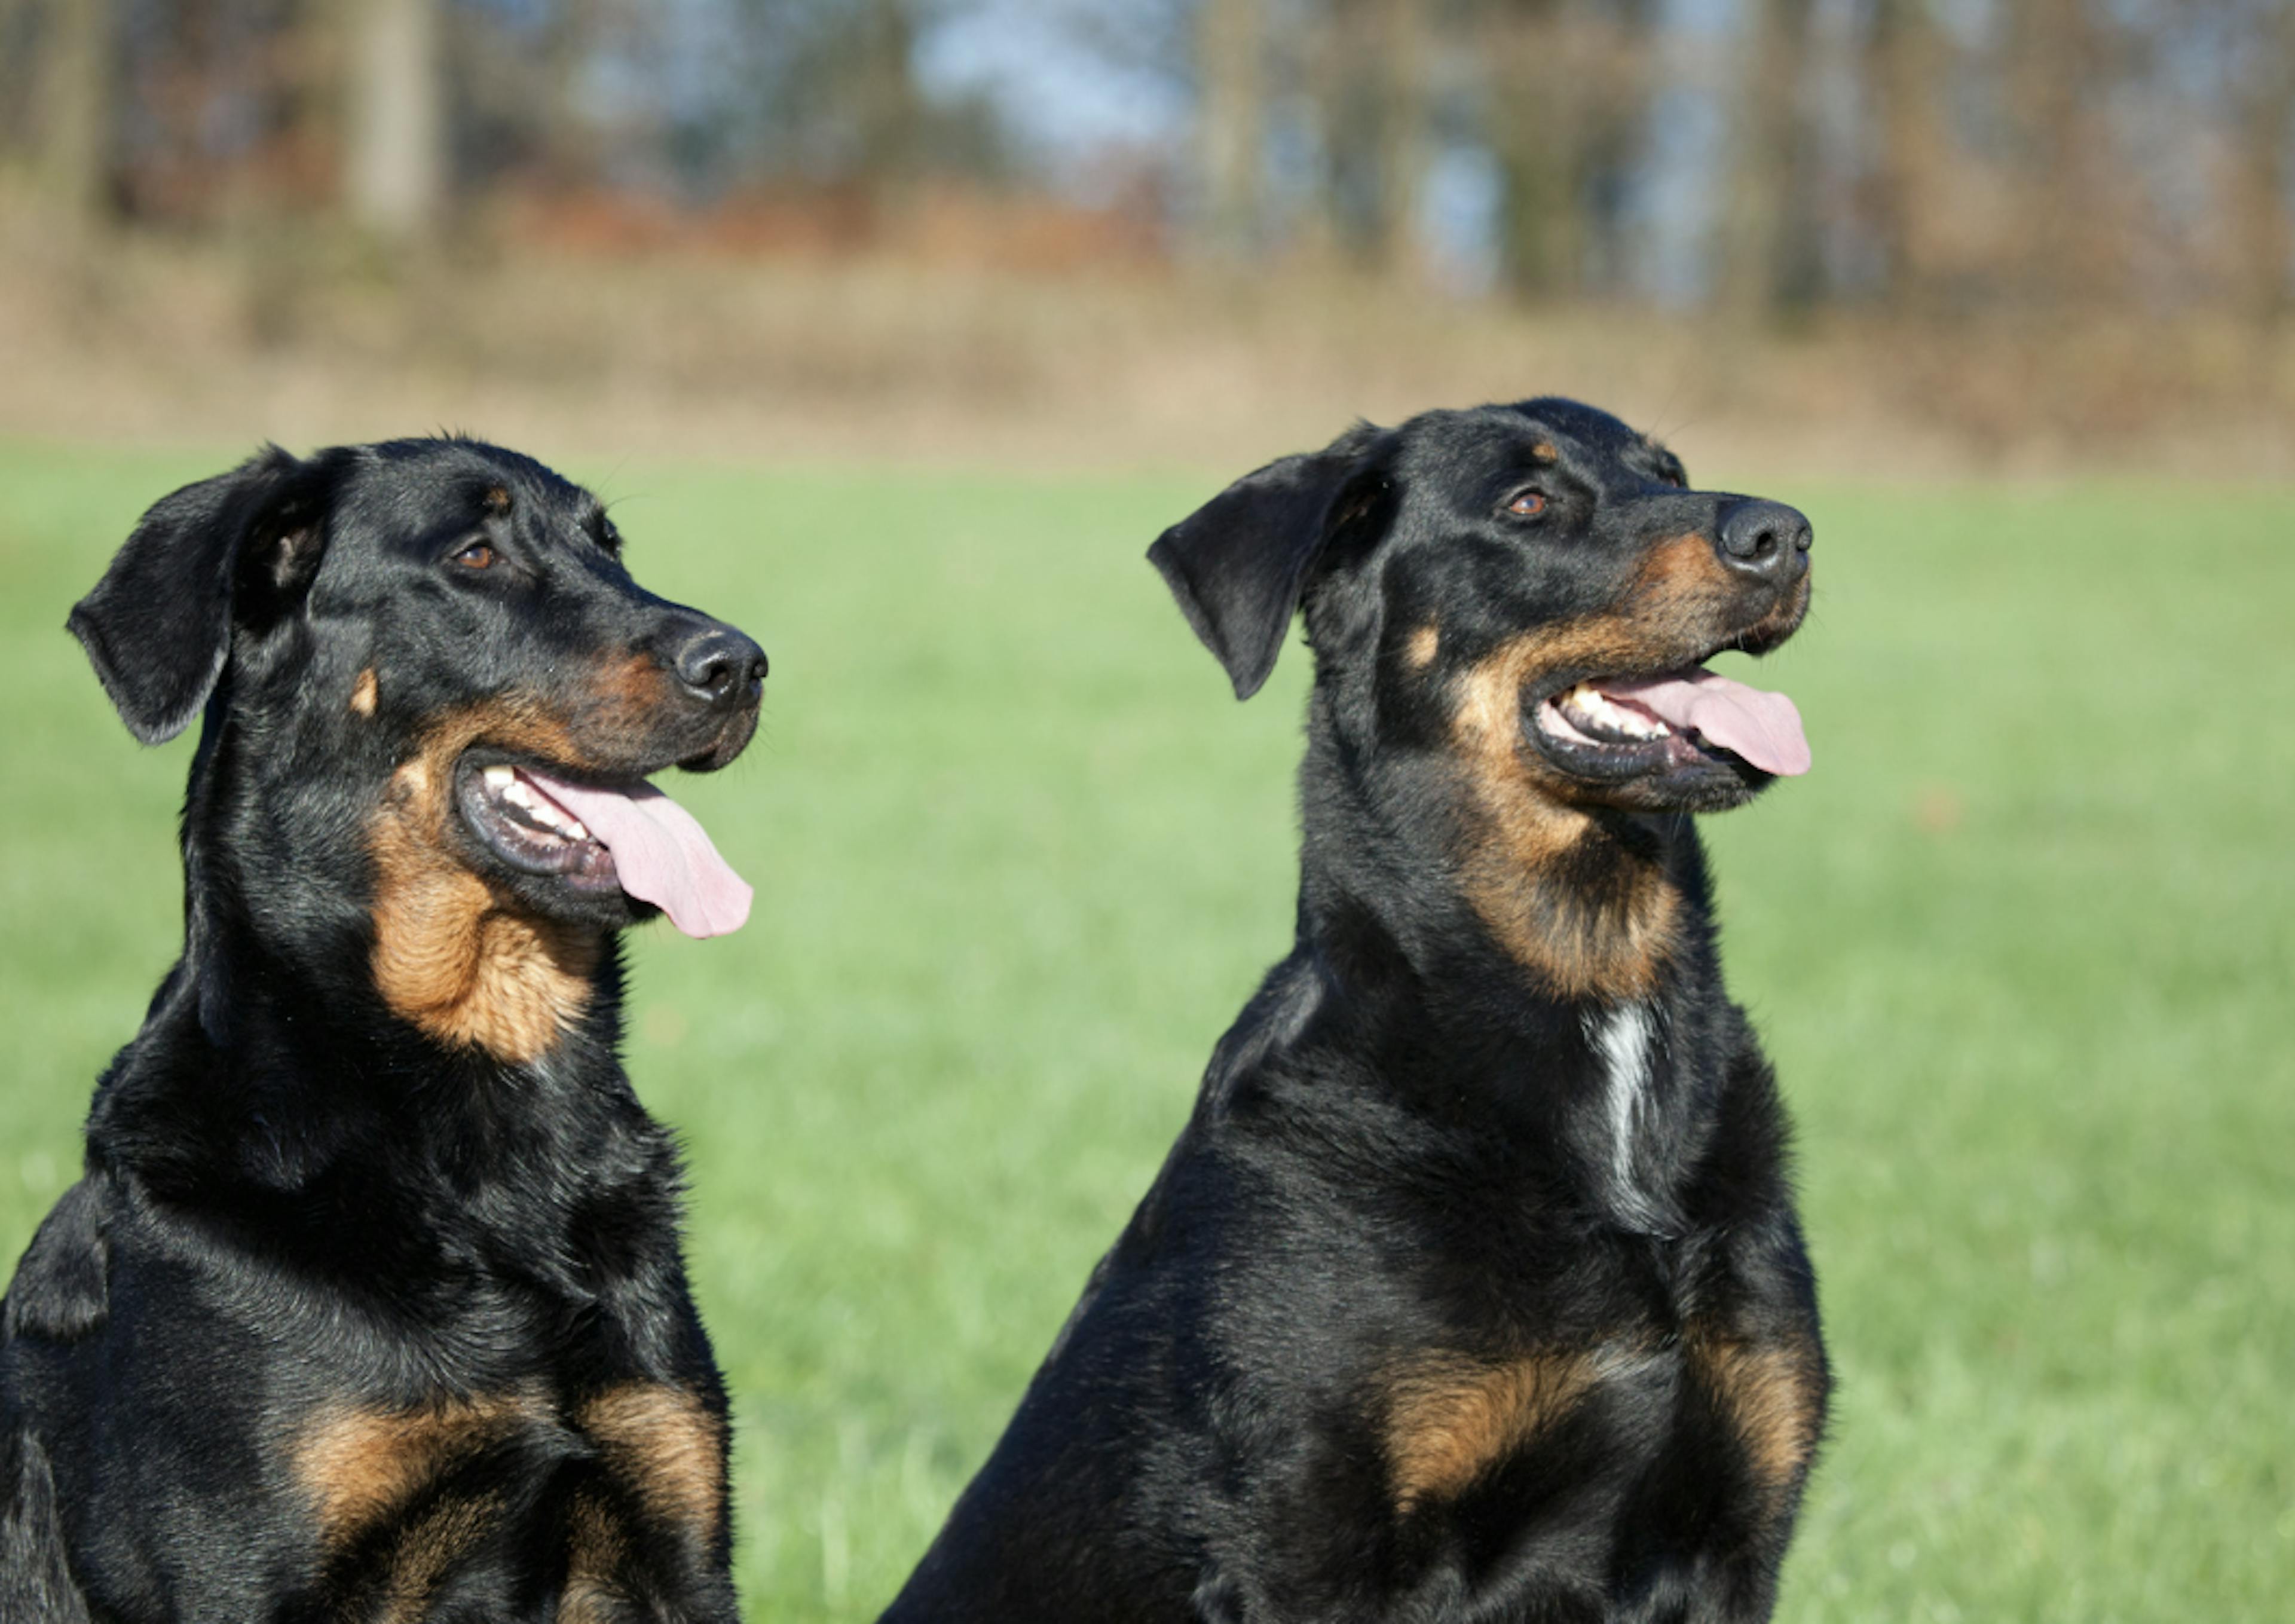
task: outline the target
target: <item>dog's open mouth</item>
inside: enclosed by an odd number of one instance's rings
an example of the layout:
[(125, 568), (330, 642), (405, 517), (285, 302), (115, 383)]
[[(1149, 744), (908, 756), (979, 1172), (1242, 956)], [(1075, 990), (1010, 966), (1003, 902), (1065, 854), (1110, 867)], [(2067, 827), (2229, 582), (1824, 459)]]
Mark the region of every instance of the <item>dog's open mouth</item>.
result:
[(1659, 771), (1711, 755), (1734, 756), (1758, 771), (1777, 776), (1795, 776), (1808, 771), (1811, 757), (1796, 706), (1784, 694), (1764, 691), (1698, 667), (1654, 676), (1583, 680), (1536, 703), (1531, 714), (1541, 745), (1565, 767), (1614, 777)]
[(467, 760), (457, 775), (457, 801), (463, 821), (502, 861), (525, 873), (554, 877), (579, 892), (608, 893), (616, 889), (660, 908), (681, 932), (698, 937), (726, 934), (746, 923), (754, 894), (718, 853), (700, 823), (669, 796), (641, 780), (606, 785), (577, 783), (535, 768), (500, 762), (481, 765)]

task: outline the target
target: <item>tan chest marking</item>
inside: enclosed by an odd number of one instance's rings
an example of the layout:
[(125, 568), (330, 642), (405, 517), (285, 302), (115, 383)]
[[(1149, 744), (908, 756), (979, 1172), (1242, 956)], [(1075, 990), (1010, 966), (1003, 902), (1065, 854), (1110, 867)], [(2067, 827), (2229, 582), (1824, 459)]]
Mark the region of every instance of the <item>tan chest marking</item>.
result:
[(447, 1499), (424, 1512), (400, 1534), (373, 1604), (364, 1612), (378, 1624), (418, 1624), (429, 1616), (430, 1602), (441, 1580), (470, 1552), (494, 1535), (503, 1508), (499, 1496), (482, 1495)]
[(1597, 1361), (1587, 1353), (1555, 1351), (1528, 1355), (1499, 1365), (1439, 1356), (1405, 1368), (1389, 1380), (1384, 1436), (1391, 1495), (1400, 1515), (1429, 1502), (1452, 1499), (1501, 1461), (1565, 1417), (1595, 1382)]
[[(410, 1517), (408, 1508), (441, 1480), (528, 1428), (564, 1426), (568, 1421), (538, 1391), (437, 1400), (403, 1409), (353, 1405), (328, 1408), (303, 1427), (290, 1449), (293, 1474), (314, 1509), (321, 1549), (337, 1554), (380, 1530), (389, 1528), (388, 1563), (375, 1595), (375, 1616), (392, 1620), (418, 1618), (438, 1583), (471, 1549), (497, 1534), (503, 1506), (496, 1496), (446, 1493)], [(686, 1534), (704, 1551), (722, 1536), (725, 1505), (723, 1425), (694, 1394), (679, 1388), (637, 1382), (608, 1390), (580, 1405), (569, 1419), (594, 1444), (608, 1481), (573, 1494), (564, 1530), (568, 1569), (559, 1616), (571, 1624), (602, 1624), (623, 1617), (627, 1597), (618, 1577), (633, 1553), (633, 1530), (616, 1504), (625, 1494), (647, 1520)]]
[(617, 1578), (629, 1555), (627, 1532), (594, 1492), (584, 1489), (575, 1494), (569, 1512), (567, 1579), (557, 1612), (559, 1624), (618, 1624), (627, 1617), (628, 1597)]
[(627, 1485), (652, 1516), (670, 1526), (690, 1530), (706, 1544), (721, 1532), (724, 1504), (723, 1426), (695, 1394), (682, 1389), (649, 1383), (632, 1383), (614, 1388), (586, 1402), (576, 1414), (576, 1424), (595, 1441), (613, 1476)]
[(1822, 1421), (1822, 1375), (1814, 1348), (1793, 1344), (1758, 1344), (1728, 1339), (1692, 1342), (1690, 1361), (1699, 1381), (1711, 1393), (1740, 1440), (1753, 1475), (1766, 1491), (1774, 1493), (1789, 1488), (1806, 1471), (1813, 1457)]
[(322, 1546), (339, 1549), (406, 1503), (429, 1484), (526, 1427), (551, 1421), (549, 1406), (532, 1394), (514, 1393), (446, 1399), (397, 1411), (358, 1405), (330, 1408), (304, 1426), (291, 1449), (292, 1473), (314, 1508)]
[(579, 763), (564, 728), (547, 716), (506, 706), (450, 718), (393, 776), (367, 834), (375, 881), (372, 972), (379, 992), (396, 1013), (443, 1043), (478, 1047), (514, 1064), (529, 1061), (546, 1052), (586, 1009), (602, 951), (597, 931), (526, 914), (464, 865), (449, 841), (453, 768), (462, 751), (479, 737), (557, 760)]

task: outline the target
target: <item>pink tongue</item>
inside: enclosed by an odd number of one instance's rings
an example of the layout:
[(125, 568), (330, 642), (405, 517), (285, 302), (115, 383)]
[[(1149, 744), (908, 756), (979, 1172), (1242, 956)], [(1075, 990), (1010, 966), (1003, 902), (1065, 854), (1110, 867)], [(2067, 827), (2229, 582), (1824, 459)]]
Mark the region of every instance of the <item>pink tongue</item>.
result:
[(721, 857), (698, 820), (662, 792), (643, 783), (627, 790), (602, 789), (567, 782), (526, 769), (525, 776), (582, 823), (612, 854), (620, 885), (631, 895), (660, 906), (681, 933), (698, 938), (731, 933), (747, 922), (754, 893)]
[(1701, 669), (1688, 673), (1639, 681), (1604, 682), (1597, 685), (1605, 695), (1635, 702), (1678, 729), (1694, 729), (1709, 742), (1736, 754), (1758, 769), (1779, 776), (1796, 776), (1809, 771), (1812, 757), (1796, 706), (1787, 696), (1761, 690)]

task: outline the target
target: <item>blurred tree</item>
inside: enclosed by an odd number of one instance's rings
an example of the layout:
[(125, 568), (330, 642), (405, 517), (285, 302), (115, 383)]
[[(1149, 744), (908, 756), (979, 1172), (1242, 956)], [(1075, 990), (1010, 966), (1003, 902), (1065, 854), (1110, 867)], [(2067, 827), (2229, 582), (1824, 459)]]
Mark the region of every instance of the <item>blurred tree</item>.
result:
[(2230, 201), (2242, 249), (2238, 293), (2241, 304), (2266, 324), (2277, 324), (2295, 310), (2295, 0), (2234, 0), (2235, 106), (2239, 121)]
[(1730, 179), (1719, 244), (1719, 291), (1720, 301), (1739, 319), (1759, 321), (1813, 306), (1824, 292), (1820, 211), (1809, 103), (1811, 0), (1745, 0), (1745, 69), (1724, 96), (1732, 135)]
[[(1195, 172), (1189, 224), (1205, 251), (1237, 261), (1261, 257), (1284, 223), (1305, 219), (1357, 263), (1389, 274), (1411, 267), (1431, 159), (1443, 156), (1449, 230), (1482, 231), (1502, 286), (1534, 299), (1629, 297), (1647, 284), (1641, 249), (1664, 239), (1705, 257), (1686, 279), (1740, 320), (1760, 321), (1856, 297), (1931, 320), (1992, 302), (2037, 310), (2171, 308), (2221, 298), (2265, 321), (2295, 312), (2295, 0), (0, 0), (0, 143), (65, 216), (207, 224), (328, 209), (396, 240), (433, 232), (455, 195), (617, 187), (703, 205), (738, 189), (778, 189), (845, 241), (871, 234), (944, 179), (1005, 186), (1024, 174), (987, 91), (953, 91), (920, 75), (950, 37), (999, 44), (1048, 25), (1194, 114), (1157, 149), (1124, 155), (1129, 174)], [(1709, 241), (1651, 215), (1683, 196), (1684, 163), (1708, 174), (1714, 155), (1684, 149), (1679, 109), (1711, 103), (1728, 133)], [(1072, 186), (1089, 166), (1036, 151), (1032, 184)], [(1490, 178), (1489, 213), (1460, 225), (1459, 175)], [(1738, 30), (1734, 54), (1684, 45), (1727, 20)]]
[(869, 185), (881, 192), (912, 180), (924, 157), (925, 115), (923, 99), (914, 76), (915, 20), (905, 0), (858, 0), (845, 30), (850, 93), (857, 126), (855, 167)]
[(355, 222), (385, 238), (412, 241), (430, 233), (440, 222), (447, 185), (447, 136), (437, 0), (360, 0), (351, 39), (346, 199)]
[(1866, 197), (1866, 225), (1874, 241), (1883, 296), (1903, 308), (1923, 308), (1929, 304), (1933, 265), (1923, 233), (1936, 197), (1938, 173), (1945, 161), (1938, 123), (1940, 112), (1939, 70), (1940, 47), (1926, 0), (1875, 0), (1859, 78), (1872, 109), (1866, 124), (1876, 148)]
[(116, 41), (110, 0), (47, 0), (45, 61), (38, 85), (39, 167), (51, 201), (62, 216), (84, 228), (94, 226), (109, 212), (111, 152), (115, 126)]
[(1006, 173), (1006, 152), (992, 113), (976, 94), (934, 98), (919, 79), (916, 58), (923, 31), (956, 10), (962, 0), (738, 0), (706, 12), (724, 31), (706, 61), (652, 69), (666, 131), (666, 158), (689, 192), (706, 198), (731, 187), (762, 184), (836, 193), (821, 203), (862, 224), (901, 208), (926, 176), (958, 175), (991, 182)]
[(600, 44), (600, 0), (555, 0), (547, 30), (543, 56), (547, 85), (538, 137), (538, 173), (551, 190), (570, 191), (595, 181), (599, 167), (594, 127), (584, 103), (585, 78)]
[(1654, 0), (1482, 0), (1476, 18), (1477, 54), (1483, 66), (1482, 113), (1486, 138), (1502, 182), (1497, 236), (1501, 280), (1515, 292), (1540, 299), (1572, 296), (1591, 287), (1615, 293), (1627, 288), (1624, 218), (1632, 180), (1645, 156), (1656, 21)]
[(1267, 95), (1265, 21), (1261, 0), (1198, 0), (1196, 40), (1197, 138), (1203, 174), (1203, 237), (1213, 256), (1230, 259), (1248, 258), (1259, 251), (1263, 226), (1263, 175)]
[(1368, 268), (1389, 274), (1408, 272), (1413, 260), (1418, 181), (1425, 162), (1427, 114), (1426, 56), (1434, 19), (1427, 0), (1325, 0), (1311, 42), (1310, 83), (1322, 159), (1320, 209), (1333, 241)]
[(2119, 161), (2103, 112), (2118, 86), (2106, 39), (2086, 0), (2027, 0), (2007, 11), (2005, 66), (2014, 120), (2010, 166), (2017, 207), (2017, 228), (2008, 238), (2008, 285), (2027, 304), (2087, 303), (2123, 290), (2113, 286), (2128, 258), (2123, 227), (2127, 206), (2136, 193)]

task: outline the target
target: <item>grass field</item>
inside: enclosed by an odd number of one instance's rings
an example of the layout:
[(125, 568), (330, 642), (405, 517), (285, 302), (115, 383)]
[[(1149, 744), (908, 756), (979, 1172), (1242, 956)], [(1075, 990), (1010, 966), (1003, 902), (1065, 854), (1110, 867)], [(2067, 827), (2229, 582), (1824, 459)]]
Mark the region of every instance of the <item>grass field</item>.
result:
[[(1815, 773), (1712, 825), (1734, 988), (1762, 1027), (1801, 1125), (1806, 1205), (1841, 1382), (1836, 1424), (1786, 1575), (1786, 1620), (2155, 1621), (2283, 1620), (2295, 1555), (2295, 652), (2290, 494), (2128, 485), (2097, 490), (1794, 490), (1818, 526), (1818, 611), (1761, 676), (1801, 701), (1817, 756)], [(697, 1287), (737, 1395), (741, 1581), (756, 1619), (869, 1620), (905, 1575), (1178, 1128), (1211, 1045), (1287, 934), (1293, 873), (1290, 785), (1305, 663), (1295, 649), (1262, 698), (1237, 707), (1139, 554), (1213, 483), (1192, 477), (1046, 479), (654, 468), (579, 469), (616, 498), (639, 576), (756, 633), (774, 659), (760, 741), (720, 778), (674, 786), (760, 891), (745, 934), (699, 944), (650, 930), (636, 946), (631, 1064), (642, 1094), (690, 1145)], [(176, 951), (179, 895), (171, 828), (189, 742), (142, 752), (112, 718), (61, 620), (146, 502), (221, 461), (0, 446), (0, 1253), (11, 1259), (71, 1174), (87, 1089)]]

